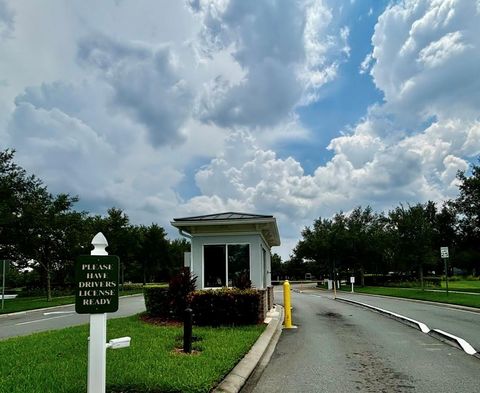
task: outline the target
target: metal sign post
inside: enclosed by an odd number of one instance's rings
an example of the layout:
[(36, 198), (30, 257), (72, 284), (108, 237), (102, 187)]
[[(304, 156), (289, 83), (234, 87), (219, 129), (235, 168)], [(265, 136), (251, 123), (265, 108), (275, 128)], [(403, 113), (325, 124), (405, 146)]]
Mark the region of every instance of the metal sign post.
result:
[(355, 278), (353, 275), (351, 278), (350, 276), (351, 289), (351, 293), (354, 293), (354, 288)]
[(449, 251), (448, 247), (442, 247), (440, 248), (441, 258), (444, 259), (445, 269), (446, 290), (446, 291), (447, 297), (449, 292), (448, 287), (448, 265)]
[(6, 261), (4, 260), (2, 260), (3, 264), (2, 285), (2, 310), (4, 309), (5, 291), (5, 284), (6, 266)]

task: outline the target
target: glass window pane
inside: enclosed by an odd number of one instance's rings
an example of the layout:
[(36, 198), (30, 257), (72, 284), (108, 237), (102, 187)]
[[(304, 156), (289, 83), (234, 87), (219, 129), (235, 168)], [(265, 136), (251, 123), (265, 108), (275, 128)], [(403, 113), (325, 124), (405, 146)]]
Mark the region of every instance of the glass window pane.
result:
[(226, 286), (226, 266), (225, 245), (204, 245), (204, 276), (205, 274), (204, 283), (204, 287), (221, 287)]
[(249, 255), (250, 253), (248, 244), (237, 244), (233, 245), (228, 245), (228, 286), (239, 286), (239, 283), (250, 279), (250, 266)]

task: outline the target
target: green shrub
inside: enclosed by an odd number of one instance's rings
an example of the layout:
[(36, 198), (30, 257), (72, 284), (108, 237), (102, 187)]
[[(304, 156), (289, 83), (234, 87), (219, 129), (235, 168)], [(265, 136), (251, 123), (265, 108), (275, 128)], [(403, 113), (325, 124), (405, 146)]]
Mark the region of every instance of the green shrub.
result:
[(171, 278), (169, 285), (169, 290), (168, 294), (170, 301), (171, 312), (174, 318), (181, 319), (183, 318), (183, 314), (188, 305), (188, 296), (191, 292), (195, 290), (195, 284), (197, 277), (191, 274), (190, 269), (186, 268), (182, 268), (182, 270), (178, 274)]
[(427, 286), (440, 287), (441, 285), (441, 281), (442, 281), (441, 277), (425, 277), (424, 280), (424, 284)]
[[(132, 291), (139, 290), (143, 289), (143, 283), (124, 283), (120, 285), (120, 287), (122, 291)], [(150, 284), (151, 286), (156, 285), (154, 284)]]
[(170, 280), (168, 287), (157, 285), (148, 285), (144, 287), (144, 293), (146, 308), (148, 316), (182, 320), (184, 311), (188, 306), (189, 295), (195, 288), (196, 276), (193, 276), (188, 268), (183, 268), (180, 272)]
[[(40, 297), (47, 296), (47, 291), (43, 288), (27, 288), (29, 289), (24, 288), (21, 292), (18, 293), (18, 297)], [(70, 296), (74, 294), (75, 292), (73, 288), (52, 288), (51, 293), (52, 297)]]
[(255, 324), (259, 323), (259, 313), (261, 304), (262, 294), (260, 291), (251, 289), (242, 290), (234, 288), (224, 288), (216, 290), (204, 290), (192, 292), (190, 296), (190, 304), (193, 311), (193, 318), (194, 324), (202, 326), (208, 325), (212, 326), (229, 325), (242, 325)]
[[(465, 279), (461, 276), (453, 275), (448, 278), (448, 280), (452, 282), (455, 281), (461, 281)], [(443, 276), (443, 279), (445, 279), (445, 276)]]
[(170, 299), (167, 287), (156, 285), (148, 285), (144, 287), (144, 295), (146, 310), (149, 316), (154, 317), (171, 318), (171, 310)]

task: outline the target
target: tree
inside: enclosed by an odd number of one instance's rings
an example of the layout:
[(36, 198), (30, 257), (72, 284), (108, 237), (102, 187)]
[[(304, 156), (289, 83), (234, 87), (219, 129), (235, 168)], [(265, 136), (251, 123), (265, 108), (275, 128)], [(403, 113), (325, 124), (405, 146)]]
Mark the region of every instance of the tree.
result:
[(346, 217), (346, 226), (347, 230), (346, 237), (347, 240), (344, 246), (347, 250), (346, 261), (352, 273), (359, 272), (360, 274), (361, 285), (364, 285), (364, 274), (367, 269), (372, 269), (373, 265), (377, 266), (378, 261), (383, 254), (382, 250), (385, 246), (382, 241), (382, 225), (379, 225), (381, 219), (379, 215), (374, 214), (370, 206), (365, 208), (357, 207)]
[(402, 205), (389, 213), (389, 217), (391, 224), (395, 229), (397, 248), (395, 254), (395, 258), (403, 263), (402, 271), (407, 269), (417, 272), (423, 289), (424, 265), (432, 265), (435, 261), (433, 251), (434, 222), (436, 211), (434, 203), (430, 201), (425, 204), (417, 204), (406, 208)]
[(168, 280), (171, 274), (171, 263), (169, 253), (169, 243), (166, 237), (166, 233), (164, 229), (156, 224), (153, 224), (148, 227), (144, 226), (140, 227), (141, 238), (140, 243), (140, 252), (138, 256), (141, 262), (143, 274), (143, 283), (155, 281)]
[(97, 232), (102, 232), (105, 236), (108, 242), (107, 252), (111, 255), (119, 256), (122, 281), (134, 281), (138, 282), (142, 280), (142, 267), (137, 257), (140, 246), (140, 234), (138, 230), (130, 224), (129, 217), (119, 208), (112, 207), (108, 209), (105, 217), (100, 216), (88, 217), (88, 226), (91, 239)]
[(8, 149), (0, 152), (0, 258), (14, 260), (22, 258), (21, 251), (18, 246), (19, 241), (22, 237), (22, 229), (25, 230), (29, 224), (34, 225), (26, 221), (25, 214), (26, 208), (37, 200), (36, 196), (45, 196), (46, 190), (41, 181), (34, 176), (28, 176), (25, 170), (13, 162), (15, 151)]
[(44, 282), (48, 300), (51, 300), (51, 282), (53, 273), (65, 268), (66, 259), (72, 260), (72, 255), (79, 245), (77, 228), (82, 220), (82, 213), (73, 212), (71, 209), (78, 199), (67, 194), (52, 195), (38, 178), (33, 175), (29, 176), (25, 170), (13, 162), (14, 150), (6, 150), (0, 153), (0, 234), (1, 242), (0, 247), (1, 257), (12, 259), (17, 267), (30, 267), (38, 270)]
[(281, 258), (278, 254), (274, 253), (271, 258), (271, 276), (272, 280), (278, 280), (281, 276), (282, 278), (285, 276), (284, 265)]
[(314, 273), (319, 276), (327, 274), (332, 271), (332, 249), (330, 233), (332, 229), (332, 221), (329, 219), (323, 219), (320, 217), (314, 221), (312, 228), (306, 227), (301, 233), (302, 239), (297, 244), (293, 251), (291, 261), (300, 261), (307, 260), (315, 262), (318, 270)]
[(36, 269), (40, 269), (41, 275), (44, 279), (47, 296), (47, 300), (51, 301), (52, 278), (53, 274), (65, 268), (68, 260), (71, 269), (73, 265), (73, 261), (77, 254), (75, 251), (79, 250), (81, 233), (78, 227), (82, 221), (82, 213), (73, 212), (72, 208), (78, 199), (67, 194), (60, 194), (55, 197), (45, 191), (32, 197), (30, 203), (25, 207), (23, 215), (25, 227), (21, 227), (22, 238), (17, 241), (24, 256), (23, 265)]
[(179, 272), (184, 265), (184, 252), (191, 252), (191, 245), (189, 241), (184, 238), (179, 239), (175, 239), (169, 242), (168, 252), (170, 259), (170, 266), (172, 270), (171, 274)]
[(471, 176), (467, 176), (465, 172), (458, 172), (457, 177), (459, 184), (460, 193), (457, 199), (452, 203), (458, 215), (459, 225), (459, 232), (461, 245), (458, 247), (462, 250), (457, 256), (466, 267), (472, 270), (474, 274), (479, 274), (480, 270), (480, 165), (472, 165)]

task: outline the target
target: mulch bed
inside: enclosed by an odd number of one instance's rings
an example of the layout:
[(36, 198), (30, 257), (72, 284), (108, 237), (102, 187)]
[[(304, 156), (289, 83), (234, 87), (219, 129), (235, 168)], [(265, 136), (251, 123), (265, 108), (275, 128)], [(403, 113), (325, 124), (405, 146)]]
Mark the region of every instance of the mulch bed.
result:
[(152, 317), (145, 313), (144, 313), (139, 316), (141, 321), (151, 324), (159, 326), (180, 327), (184, 326), (182, 321), (180, 321), (166, 318), (162, 317)]

